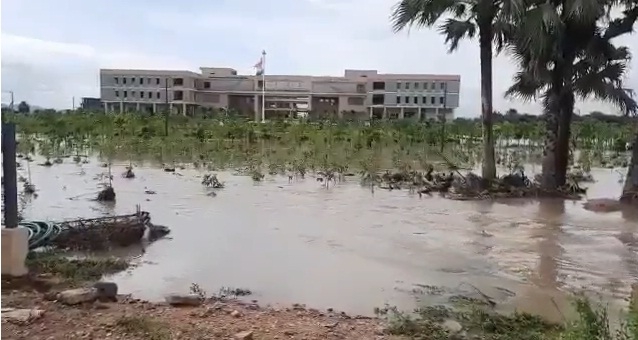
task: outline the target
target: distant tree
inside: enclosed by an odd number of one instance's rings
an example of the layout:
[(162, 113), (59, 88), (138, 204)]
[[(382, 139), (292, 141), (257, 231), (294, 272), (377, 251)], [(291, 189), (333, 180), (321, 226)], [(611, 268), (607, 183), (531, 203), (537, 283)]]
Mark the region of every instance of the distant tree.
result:
[(18, 112), (26, 114), (26, 113), (30, 113), (30, 108), (29, 104), (25, 101), (21, 101), (18, 105)]

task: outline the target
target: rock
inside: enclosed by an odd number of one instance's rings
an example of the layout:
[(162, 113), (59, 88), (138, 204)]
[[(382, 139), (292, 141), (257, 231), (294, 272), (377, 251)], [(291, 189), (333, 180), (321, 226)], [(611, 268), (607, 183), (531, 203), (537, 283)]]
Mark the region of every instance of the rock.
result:
[(442, 323), (442, 327), (446, 328), (451, 334), (455, 334), (461, 332), (463, 328), (461, 324), (457, 321), (449, 319)]
[(240, 317), (241, 315), (241, 313), (239, 311), (235, 310), (233, 311), (232, 311), (230, 315), (236, 318)]
[(117, 284), (112, 282), (96, 282), (93, 286), (97, 291), (97, 298), (99, 301), (106, 302), (108, 301), (117, 302), (117, 298), (118, 288)]
[(94, 288), (78, 288), (64, 291), (59, 293), (57, 297), (57, 300), (65, 304), (70, 305), (75, 305), (87, 302), (92, 302), (97, 299), (97, 290)]
[(243, 332), (236, 333), (234, 336), (235, 339), (242, 340), (252, 340), (253, 338), (253, 332), (251, 331), (241, 331)]
[(203, 301), (199, 295), (193, 294), (174, 294), (165, 296), (165, 301), (172, 306), (197, 306), (201, 305)]
[(37, 309), (38, 308), (30, 309), (18, 309), (8, 308), (6, 309), (2, 309), (2, 321), (6, 321), (12, 323), (26, 323), (33, 320), (38, 319), (43, 316), (45, 310)]

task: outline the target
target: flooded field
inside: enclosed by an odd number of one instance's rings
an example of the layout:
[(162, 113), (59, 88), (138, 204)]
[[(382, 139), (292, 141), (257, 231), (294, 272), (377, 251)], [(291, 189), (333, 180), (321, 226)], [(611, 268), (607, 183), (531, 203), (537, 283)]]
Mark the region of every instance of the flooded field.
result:
[[(452, 294), (475, 295), (479, 289), (507, 309), (516, 308), (557, 318), (566, 304), (565, 291), (584, 288), (593, 292), (604, 292), (607, 301), (618, 301), (629, 294), (629, 284), (638, 278), (638, 258), (636, 254), (634, 234), (638, 228), (638, 221), (620, 213), (599, 214), (584, 210), (581, 202), (546, 201), (466, 202), (416, 196), (404, 191), (371, 190), (359, 186), (356, 177), (327, 190), (312, 177), (290, 183), (286, 177), (268, 177), (262, 183), (253, 183), (250, 177), (221, 172), (217, 175), (227, 186), (214, 197), (207, 196), (210, 190), (200, 185), (202, 172), (188, 169), (170, 173), (151, 167), (135, 167), (136, 179), (121, 178), (125, 163), (113, 166), (117, 204), (109, 205), (92, 201), (98, 190), (96, 176), (106, 170), (96, 161), (82, 165), (72, 164), (69, 158), (65, 163), (51, 167), (31, 166), (32, 178), (38, 189), (38, 197), (29, 202), (24, 212), (25, 218), (55, 220), (133, 212), (137, 203), (150, 213), (154, 223), (166, 225), (172, 229), (171, 238), (155, 242), (142, 253), (141, 249), (129, 249), (139, 266), (114, 278), (124, 293), (132, 293), (141, 298), (155, 300), (170, 292), (186, 292), (192, 282), (212, 293), (223, 287), (248, 288), (261, 303), (303, 303), (316, 308), (333, 308), (353, 313), (370, 314), (374, 308), (388, 304), (410, 309), (420, 303), (445, 302)], [(597, 182), (590, 185), (589, 198), (616, 198), (622, 190), (619, 180), (626, 170), (599, 169), (592, 172)], [(144, 190), (153, 190), (157, 194), (147, 195)]]

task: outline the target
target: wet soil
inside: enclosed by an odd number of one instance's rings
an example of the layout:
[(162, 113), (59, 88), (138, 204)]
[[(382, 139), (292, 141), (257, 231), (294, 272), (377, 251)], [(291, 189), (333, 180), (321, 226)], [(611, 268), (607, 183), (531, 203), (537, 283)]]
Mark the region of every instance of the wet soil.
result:
[[(152, 222), (171, 227), (170, 239), (161, 240), (144, 249), (137, 247), (120, 250), (116, 255), (133, 258), (136, 265), (133, 270), (108, 278), (118, 283), (121, 291), (147, 300), (158, 301), (167, 293), (187, 291), (192, 282), (214, 293), (223, 287), (249, 288), (254, 294), (250, 297), (266, 303), (304, 303), (324, 310), (330, 307), (350, 313), (371, 315), (374, 308), (388, 303), (408, 311), (420, 304), (446, 303), (451, 296), (476, 294), (466, 283), (471, 283), (507, 310), (515, 309), (542, 314), (558, 320), (568, 304), (565, 292), (582, 288), (601, 293), (606, 301), (620, 301), (629, 294), (631, 282), (638, 279), (638, 260), (635, 236), (638, 220), (621, 211), (602, 213), (587, 211), (582, 202), (518, 199), (469, 202), (452, 201), (434, 196), (421, 198), (404, 190), (375, 190), (374, 194), (351, 178), (327, 189), (310, 175), (304, 180), (269, 176), (257, 184), (247, 176), (235, 176), (230, 172), (218, 172), (218, 179), (226, 184), (224, 189), (207, 188), (200, 183), (205, 172), (189, 169), (169, 173), (155, 167), (135, 167), (135, 179), (114, 176), (113, 185), (117, 194), (116, 202), (99, 203), (93, 200), (99, 190), (97, 176), (105, 171), (96, 160), (80, 166), (67, 161), (50, 167), (32, 167), (32, 177), (39, 195), (29, 203), (24, 213), (26, 218), (55, 220), (132, 213), (138, 203), (151, 214)], [(622, 190), (619, 181), (626, 170), (597, 169), (592, 172), (596, 183), (589, 183), (588, 198), (616, 198)], [(124, 171), (129, 162), (113, 165), (113, 172)], [(437, 287), (432, 291), (421, 287)]]
[(254, 303), (246, 303), (234, 300), (212, 302), (198, 307), (172, 307), (159, 303), (151, 303), (133, 299), (122, 299), (117, 303), (105, 303), (97, 302), (76, 307), (67, 307), (55, 302), (45, 300), (41, 294), (30, 292), (15, 292), (2, 295), (2, 308), (37, 308), (45, 311), (43, 316), (26, 324), (16, 324), (2, 321), (2, 339), (9, 339), (149, 339), (158, 340), (181, 339), (241, 339), (240, 335), (252, 332), (252, 336), (244, 339), (401, 339), (398, 337), (385, 334), (385, 325), (383, 321), (375, 318), (355, 317), (332, 311), (321, 311), (297, 305), (283, 308), (261, 307)]

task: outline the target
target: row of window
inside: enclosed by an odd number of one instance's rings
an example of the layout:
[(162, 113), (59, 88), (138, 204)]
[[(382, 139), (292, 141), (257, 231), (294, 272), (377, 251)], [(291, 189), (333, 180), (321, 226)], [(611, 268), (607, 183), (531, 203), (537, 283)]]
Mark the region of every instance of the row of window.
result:
[[(399, 96), (397, 96), (397, 104), (419, 104), (419, 98), (421, 98), (421, 104), (428, 104), (428, 97), (425, 96), (421, 97), (417, 97), (419, 96), (412, 97), (412, 100), (410, 99), (411, 97), (407, 96), (403, 97)], [(446, 100), (445, 97), (439, 97), (439, 103), (440, 105), (444, 105)], [(436, 102), (436, 97), (429, 97), (430, 99), (430, 104), (435, 106)], [(402, 98), (404, 99), (402, 103)]]
[[(423, 82), (425, 83), (413, 82), (415, 83), (407, 82), (403, 83), (399, 82), (397, 84), (397, 88), (398, 90), (402, 89), (402, 83), (403, 85), (403, 89), (409, 90), (411, 88), (411, 84), (413, 84), (412, 90), (413, 89), (420, 89), (421, 83), (423, 89), (426, 90), (430, 89), (431, 90), (436, 90), (437, 88), (437, 83), (433, 82), (431, 83)], [(442, 82), (438, 84), (440, 90), (445, 90), (446, 88), (446, 82)]]
[[(150, 92), (139, 91), (139, 92), (134, 91), (130, 91), (131, 98), (137, 98), (138, 93), (139, 93), (139, 98), (143, 99), (145, 98), (149, 99), (153, 99), (155, 93), (155, 98), (160, 99), (161, 94), (159, 93), (161, 92), (154, 92), (148, 91)], [(122, 91), (122, 98), (128, 98), (129, 96), (128, 97), (129, 92), (127, 91)], [(115, 92), (115, 96), (116, 98), (120, 98), (120, 91), (116, 90)]]
[[(155, 85), (160, 85), (160, 78), (148, 78), (138, 77), (140, 78), (132, 77), (129, 78), (125, 77), (114, 77), (115, 84), (119, 85), (121, 80), (121, 84), (126, 85), (128, 80), (130, 80), (130, 85), (143, 85), (145, 84), (150, 85), (154, 82)], [(183, 78), (172, 78), (173, 86), (183, 86)]]

